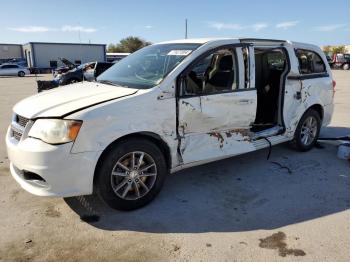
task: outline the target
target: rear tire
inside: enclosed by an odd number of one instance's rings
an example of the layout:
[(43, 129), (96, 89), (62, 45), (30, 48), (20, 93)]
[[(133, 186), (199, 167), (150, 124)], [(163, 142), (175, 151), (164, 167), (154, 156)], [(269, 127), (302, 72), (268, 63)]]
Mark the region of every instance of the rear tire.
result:
[(25, 76), (25, 72), (23, 71), (19, 71), (18, 74), (19, 77), (24, 77)]
[(312, 109), (311, 109), (304, 113), (304, 114), (300, 120), (294, 135), (294, 140), (293, 138), (292, 144), (296, 149), (302, 152), (305, 152), (310, 150), (316, 143), (319, 136), (321, 125), (321, 118), (318, 112)]
[(349, 70), (350, 66), (349, 64), (345, 64), (342, 66), (343, 70)]
[(95, 186), (95, 190), (98, 196), (108, 204), (111, 208), (119, 210), (133, 210), (144, 206), (153, 200), (162, 188), (167, 171), (166, 162), (161, 150), (153, 143), (145, 139), (139, 138), (135, 138), (120, 142), (108, 151), (100, 163), (96, 173)]

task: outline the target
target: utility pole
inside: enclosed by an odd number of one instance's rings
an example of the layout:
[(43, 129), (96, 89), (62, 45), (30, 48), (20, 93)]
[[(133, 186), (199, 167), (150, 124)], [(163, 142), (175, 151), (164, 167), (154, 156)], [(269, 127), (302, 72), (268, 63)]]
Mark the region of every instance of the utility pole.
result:
[(188, 31), (187, 18), (185, 20), (185, 39), (189, 38), (188, 37)]

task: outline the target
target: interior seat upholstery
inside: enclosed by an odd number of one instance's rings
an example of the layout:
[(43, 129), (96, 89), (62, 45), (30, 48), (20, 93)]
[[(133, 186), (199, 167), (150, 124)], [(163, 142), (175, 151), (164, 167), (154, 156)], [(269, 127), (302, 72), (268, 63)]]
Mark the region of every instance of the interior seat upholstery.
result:
[(234, 80), (233, 61), (232, 55), (226, 55), (221, 58), (219, 62), (218, 69), (211, 78), (208, 79), (208, 81), (205, 86), (204, 91), (204, 92), (208, 93), (212, 92), (225, 90), (229, 87), (232, 86)]

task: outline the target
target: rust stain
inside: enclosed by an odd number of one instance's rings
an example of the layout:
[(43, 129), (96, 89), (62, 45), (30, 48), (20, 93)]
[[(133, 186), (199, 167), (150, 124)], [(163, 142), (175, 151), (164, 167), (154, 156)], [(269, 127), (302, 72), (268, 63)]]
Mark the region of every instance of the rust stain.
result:
[(264, 248), (270, 249), (274, 249), (278, 250), (279, 255), (283, 257), (285, 257), (288, 255), (301, 256), (305, 256), (306, 254), (303, 250), (299, 249), (295, 249), (287, 248), (287, 244), (285, 242), (286, 236), (284, 232), (277, 232), (279, 233), (275, 233), (270, 236), (263, 239), (259, 239), (260, 241), (259, 247)]
[(233, 129), (231, 130), (225, 132), (225, 133), (227, 137), (231, 137), (233, 133), (234, 134), (241, 134), (243, 138), (243, 141), (251, 141), (253, 134), (249, 129)]
[(182, 136), (186, 135), (185, 134), (185, 131), (187, 127), (187, 123), (185, 122), (181, 123), (179, 126), (179, 130), (180, 128), (182, 132)]
[(217, 140), (218, 140), (220, 144), (220, 148), (224, 147), (223, 146), (224, 141), (224, 137), (220, 134), (222, 133), (216, 132), (212, 132), (208, 134), (210, 135), (209, 136), (217, 138)]
[(182, 101), (184, 100), (180, 101), (183, 102), (181, 103), (187, 106), (191, 107), (192, 111), (195, 111), (196, 109), (192, 104), (186, 101)]

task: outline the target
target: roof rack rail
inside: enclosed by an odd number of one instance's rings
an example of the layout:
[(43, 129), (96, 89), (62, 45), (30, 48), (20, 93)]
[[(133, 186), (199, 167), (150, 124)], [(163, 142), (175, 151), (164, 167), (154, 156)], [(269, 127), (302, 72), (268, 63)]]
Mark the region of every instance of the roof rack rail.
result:
[(284, 43), (288, 41), (286, 40), (282, 40), (272, 39), (268, 39), (252, 38), (240, 38), (240, 42), (280, 42)]

